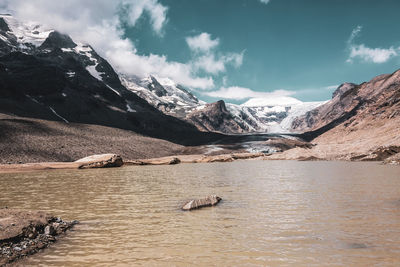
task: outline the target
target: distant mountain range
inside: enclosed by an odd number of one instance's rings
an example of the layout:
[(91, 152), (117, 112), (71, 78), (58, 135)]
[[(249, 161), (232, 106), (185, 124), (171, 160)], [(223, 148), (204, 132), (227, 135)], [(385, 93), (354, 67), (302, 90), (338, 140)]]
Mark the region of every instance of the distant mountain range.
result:
[(256, 98), (252, 99), (241, 105), (226, 103), (222, 100), (208, 104), (198, 99), (188, 90), (168, 78), (157, 78), (152, 76), (142, 79), (137, 77), (121, 75), (122, 84), (127, 88), (167, 115), (173, 116), (186, 121), (196, 126), (199, 130), (229, 134), (258, 133), (286, 133), (293, 132), (292, 123), (294, 119), (321, 105), (326, 102), (303, 102), (291, 97), (263, 99)]
[[(304, 102), (288, 97), (281, 99), (252, 99), (241, 105), (226, 103), (222, 100), (214, 103), (205, 103), (197, 98), (186, 88), (167, 78), (151, 76), (144, 78), (120, 74), (89, 45), (73, 41), (69, 36), (33, 23), (22, 23), (9, 15), (0, 15), (0, 113), (21, 117), (27, 117), (67, 123), (81, 123), (107, 126), (131, 131), (144, 135), (164, 139), (184, 145), (208, 144), (222, 137), (222, 134), (301, 133), (295, 136), (320, 144), (318, 150), (324, 145), (333, 151), (349, 155), (356, 149), (364, 152), (363, 157), (369, 158), (366, 152), (380, 146), (390, 146), (400, 151), (400, 70), (392, 74), (377, 76), (369, 82), (360, 84), (344, 83), (333, 93), (332, 100), (324, 102)], [(325, 151), (317, 155), (329, 155)], [(332, 149), (332, 144), (340, 148)], [(263, 147), (261, 151), (270, 151)]]
[[(272, 103), (273, 99), (251, 99), (243, 105), (226, 104), (222, 101), (209, 104), (199, 100), (188, 90), (168, 78), (160, 78), (152, 76), (143, 79), (133, 76), (117, 74), (112, 67), (104, 58), (100, 57), (90, 45), (75, 42), (68, 36), (32, 23), (21, 23), (12, 16), (2, 15), (0, 19), (0, 53), (3, 69), (3, 104), (0, 110), (20, 115), (28, 115), (41, 118), (75, 122), (91, 123), (123, 128), (149, 131), (160, 123), (159, 115), (151, 106), (168, 115), (192, 124), (202, 131), (217, 132), (230, 134), (245, 133), (291, 132), (291, 123), (295, 118), (320, 105), (321, 102), (304, 103), (293, 98), (289, 101)], [(18, 97), (18, 105), (11, 104), (14, 97)], [(142, 112), (153, 114), (139, 117)]]
[[(0, 113), (50, 120), (101, 125), (130, 130), (146, 135), (170, 140), (181, 143), (188, 141), (187, 136), (196, 136), (198, 142), (203, 138), (207, 138), (204, 134), (198, 135), (198, 129), (190, 124), (174, 117), (165, 115), (146, 101), (121, 84), (120, 77), (106, 60), (98, 55), (90, 45), (75, 42), (68, 36), (32, 23), (21, 23), (13, 17), (8, 15), (1, 15), (0, 20)], [(196, 138), (191, 138), (190, 143), (195, 142)]]

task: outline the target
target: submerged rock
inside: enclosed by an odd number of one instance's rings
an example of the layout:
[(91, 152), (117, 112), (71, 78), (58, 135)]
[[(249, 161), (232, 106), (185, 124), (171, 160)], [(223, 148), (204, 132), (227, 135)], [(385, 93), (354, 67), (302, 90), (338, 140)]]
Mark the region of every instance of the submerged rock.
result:
[(118, 167), (122, 166), (124, 163), (121, 156), (114, 154), (102, 154), (98, 155), (94, 155), (80, 159), (74, 162), (83, 164), (79, 166), (80, 169), (93, 168), (101, 168)]
[(217, 205), (217, 204), (223, 199), (215, 195), (211, 195), (201, 199), (192, 200), (186, 203), (182, 208), (182, 210), (188, 211), (189, 210), (197, 209), (205, 207)]

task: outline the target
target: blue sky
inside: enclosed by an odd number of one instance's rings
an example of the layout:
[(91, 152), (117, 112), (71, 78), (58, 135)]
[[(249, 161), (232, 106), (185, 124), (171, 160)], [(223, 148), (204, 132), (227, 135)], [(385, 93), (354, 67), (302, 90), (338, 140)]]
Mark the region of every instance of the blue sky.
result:
[[(393, 72), (399, 67), (400, 59), (395, 55), (400, 54), (400, 36), (398, 28), (400, 1), (334, 0), (329, 1), (313, 0), (271, 0), (266, 5), (256, 0), (199, 0), (195, 1), (179, 0), (160, 0), (162, 4), (168, 7), (167, 15), (168, 19), (161, 36), (149, 30), (146, 16), (142, 16), (140, 23), (126, 29), (126, 36), (134, 41), (139, 53), (148, 54), (153, 53), (167, 55), (169, 61), (188, 62), (194, 56), (186, 42), (187, 36), (193, 36), (203, 33), (210, 34), (212, 40), (218, 38), (219, 44), (215, 49), (215, 53), (243, 53), (243, 63), (238, 67), (228, 65), (225, 72), (220, 72), (213, 76), (215, 80), (215, 88), (235, 86), (247, 88), (257, 91), (268, 92), (280, 89), (296, 92), (294, 96), (304, 101), (325, 100), (330, 98), (334, 86), (346, 81), (360, 83), (380, 74)], [(361, 45), (370, 49), (350, 59), (351, 49)], [(394, 53), (387, 59), (379, 60), (379, 48), (383, 49), (383, 57), (393, 49)], [(217, 99), (205, 96), (202, 90), (197, 90), (199, 97), (209, 101)], [(353, 40), (349, 40), (352, 33), (359, 26), (360, 30)], [(368, 55), (378, 53), (375, 57)]]
[(0, 0), (0, 8), (11, 12), (21, 19), (38, 21), (71, 35), (74, 39), (89, 43), (121, 73), (143, 77), (150, 74), (160, 77), (168, 77), (190, 89), (201, 99), (209, 102), (221, 99), (235, 103), (242, 103), (253, 97), (291, 96), (306, 101), (329, 100), (335, 87), (344, 82), (362, 83), (380, 74), (393, 72), (400, 67), (400, 36), (398, 28), (398, 13), (400, 9), (400, 1), (389, 0), (228, 0), (71, 0), (62, 2), (50, 0)]

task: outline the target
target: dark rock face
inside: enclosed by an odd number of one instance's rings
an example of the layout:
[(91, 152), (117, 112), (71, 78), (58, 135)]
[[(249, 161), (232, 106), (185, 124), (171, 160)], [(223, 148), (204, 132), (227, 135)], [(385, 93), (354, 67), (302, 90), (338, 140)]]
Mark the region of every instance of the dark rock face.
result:
[(201, 199), (192, 200), (186, 203), (182, 208), (182, 210), (188, 211), (196, 209), (199, 209), (204, 207), (213, 206), (217, 205), (222, 199), (219, 197), (215, 195), (211, 195)]
[(208, 104), (202, 110), (194, 111), (187, 116), (187, 120), (196, 126), (200, 129), (206, 131), (215, 131), (223, 133), (239, 133), (244, 131), (243, 126), (237, 123), (234, 119), (232, 115), (227, 109), (224, 101), (221, 100), (214, 103)]
[(167, 95), (167, 92), (163, 86), (152, 76), (151, 77), (151, 81), (152, 81), (148, 86), (148, 87), (150, 91), (154, 91), (156, 95), (160, 97), (163, 96)]
[(74, 48), (77, 46), (69, 36), (67, 35), (62, 34), (56, 31), (52, 32), (51, 32), (48, 37), (45, 41), (40, 47), (40, 49), (44, 49), (48, 48), (52, 49), (53, 48)]
[[(122, 85), (118, 76), (109, 63), (101, 57), (88, 45), (78, 46), (69, 36), (56, 32), (50, 33), (47, 39), (38, 47), (24, 43), (23, 52), (19, 47), (16, 37), (10, 32), (0, 31), (1, 36), (7, 38), (7, 42), (0, 40), (0, 113), (10, 114), (18, 116), (75, 123), (95, 124), (129, 130), (142, 134), (182, 143), (202, 142), (209, 137), (201, 133), (193, 126), (176, 118), (165, 115)], [(193, 135), (202, 135), (195, 141)], [(5, 23), (4, 18), (0, 24)], [(2, 29), (7, 29), (4, 24)]]
[(0, 18), (0, 31), (4, 31), (5, 32), (10, 31), (10, 27), (9, 29), (8, 25), (3, 18)]

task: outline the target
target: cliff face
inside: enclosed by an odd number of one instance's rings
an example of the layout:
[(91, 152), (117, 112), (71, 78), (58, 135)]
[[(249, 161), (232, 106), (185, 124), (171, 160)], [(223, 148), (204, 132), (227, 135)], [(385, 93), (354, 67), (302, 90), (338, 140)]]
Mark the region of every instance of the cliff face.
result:
[(400, 114), (400, 69), (392, 74), (378, 76), (369, 81), (359, 85), (348, 83), (342, 84), (333, 94), (332, 100), (298, 118), (293, 121), (292, 127), (297, 130), (308, 132), (306, 136), (309, 138), (314, 138), (329, 131), (337, 126), (342, 125), (345, 129), (354, 131), (358, 129), (358, 125), (364, 121), (375, 122), (383, 122), (390, 123), (398, 118)]
[(234, 119), (232, 115), (227, 109), (224, 101), (221, 100), (214, 103), (206, 104), (204, 108), (193, 112), (188, 115), (186, 119), (191, 123), (201, 130), (206, 131), (215, 131), (223, 133), (242, 133), (246, 131), (246, 126), (237, 123)]
[[(109, 63), (103, 58), (89, 45), (75, 42), (68, 36), (52, 30), (43, 29), (40, 25), (35, 26), (27, 25), (8, 15), (0, 15), (0, 113), (16, 116), (35, 118), (70, 123), (80, 123), (95, 124), (129, 130), (146, 135), (182, 143), (193, 141), (185, 137), (200, 133), (199, 139), (205, 136), (192, 125), (176, 118), (164, 114), (121, 84), (120, 78)], [(162, 94), (163, 90), (158, 90), (157, 94)]]
[(377, 76), (370, 81), (358, 85), (346, 83), (340, 86), (333, 94), (332, 100), (296, 119), (293, 123), (293, 128), (305, 132), (303, 135), (306, 140), (310, 140), (318, 145), (308, 151), (292, 151), (286, 154), (290, 158), (295, 158), (302, 154), (319, 158), (336, 159), (369, 160), (382, 160), (397, 155), (400, 148), (400, 70), (390, 74)]

